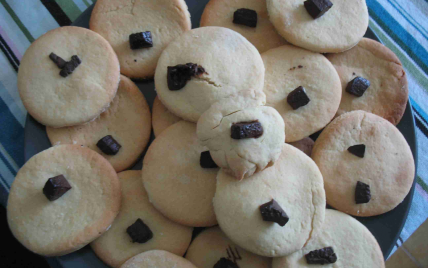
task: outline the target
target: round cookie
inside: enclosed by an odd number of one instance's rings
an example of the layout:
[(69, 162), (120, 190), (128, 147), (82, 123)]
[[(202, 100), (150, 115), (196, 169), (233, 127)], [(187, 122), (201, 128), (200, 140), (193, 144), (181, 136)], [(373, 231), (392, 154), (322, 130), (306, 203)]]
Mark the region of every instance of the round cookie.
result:
[(299, 149), (305, 153), (306, 155), (311, 156), (312, 150), (314, 145), (314, 141), (309, 137), (307, 137), (295, 142), (288, 143), (291, 145)]
[[(48, 32), (32, 43), (23, 56), (19, 69), (17, 85), (22, 102), (32, 117), (42, 124), (53, 127), (60, 127), (77, 125), (85, 123), (94, 119), (107, 108), (115, 96), (120, 78), (119, 62), (110, 44), (99, 34), (84, 28), (69, 26), (57, 28)], [(70, 61), (72, 55), (77, 55), (81, 62), (68, 77), (63, 77), (59, 74), (62, 70), (48, 57), (52, 52), (66, 61)]]
[(272, 259), (253, 254), (237, 246), (221, 231), (219, 227), (211, 227), (213, 228), (206, 229), (195, 238), (186, 253), (186, 259), (192, 262), (196, 267), (203, 268), (210, 268), (215, 267), (216, 263), (220, 261), (220, 259), (225, 258), (241, 267), (250, 268), (271, 268)]
[[(366, 267), (371, 267), (384, 268), (385, 266), (382, 252), (376, 240), (367, 228), (362, 224), (352, 217), (335, 210), (327, 209), (325, 213), (325, 220), (322, 228), (316, 237), (315, 237), (302, 249), (283, 258), (274, 258), (272, 268), (285, 268), (318, 267), (347, 267), (351, 268)], [(337, 259), (335, 263), (331, 265), (326, 265), (308, 264), (306, 260), (305, 255), (312, 251), (321, 249), (327, 247), (332, 247)]]
[[(281, 116), (276, 110), (271, 107), (265, 106), (258, 95), (252, 96), (243, 95), (227, 99), (213, 104), (200, 118), (197, 125), (197, 135), (202, 145), (206, 145), (209, 148), (211, 156), (215, 163), (227, 173), (239, 180), (246, 178), (273, 165), (281, 153), (282, 146), (285, 139), (284, 126), (284, 122)], [(256, 121), (261, 125), (262, 130), (256, 137), (242, 138), (232, 136), (234, 126), (240, 123), (251, 123)], [(238, 130), (240, 133), (244, 130)]]
[[(319, 167), (324, 179), (327, 203), (333, 207), (348, 214), (367, 217), (381, 214), (390, 211), (400, 204), (408, 193), (413, 183), (415, 172), (414, 162), (411, 150), (404, 137), (394, 125), (379, 116), (362, 111), (354, 111), (342, 115), (327, 126), (316, 141), (312, 153), (312, 157)], [(357, 204), (355, 198), (356, 187), (358, 180), (370, 186), (371, 198), (369, 202)], [(365, 144), (365, 151), (362, 158), (348, 151), (349, 146)]]
[[(100, 34), (111, 44), (119, 59), (122, 73), (130, 78), (141, 79), (153, 77), (156, 68), (157, 62), (162, 52), (170, 42), (185, 32), (191, 29), (191, 23), (187, 5), (184, 0), (98, 0), (92, 12), (90, 23), (90, 29)], [(148, 48), (131, 49), (129, 39), (131, 34), (145, 32), (150, 30), (152, 39), (153, 46)]]
[[(163, 51), (158, 63), (155, 76), (155, 86), (159, 98), (168, 110), (185, 120), (196, 123), (202, 113), (206, 111), (213, 103), (243, 92), (262, 92), (263, 88), (265, 70), (259, 52), (251, 43), (238, 33), (229, 29), (220, 27), (202, 27), (187, 32), (170, 43), (168, 47)], [(167, 74), (168, 67), (187, 63), (193, 63), (202, 66), (206, 72), (196, 77), (191, 77), (183, 88), (176, 90), (168, 89)]]
[(162, 132), (153, 142), (150, 146), (144, 158), (143, 165), (143, 182), (151, 203), (164, 215), (172, 221), (188, 226), (197, 227), (214, 226), (217, 222), (212, 203), (215, 191), (216, 179), (218, 168), (202, 168), (200, 164), (201, 153), (208, 150), (200, 145), (196, 135), (196, 125), (192, 123), (184, 121), (180, 121)]
[[(250, 1), (246, 0), (210, 0), (207, 5), (206, 5), (202, 15), (200, 25), (201, 27), (208, 26), (218, 26), (231, 29), (241, 34), (257, 48), (260, 53), (287, 43), (277, 32), (269, 19), (266, 4), (266, 0), (254, 0)], [(234, 13), (236, 10), (242, 8), (250, 9), (257, 12), (257, 26), (254, 28), (239, 24), (233, 23), (234, 17)]]
[(162, 103), (156, 95), (156, 98), (154, 99), (152, 117), (152, 123), (153, 127), (154, 135), (157, 136), (164, 130), (170, 126), (182, 120), (182, 119), (175, 115), (170, 112)]
[[(242, 181), (238, 181), (221, 170), (217, 177), (217, 186), (214, 201), (214, 208), (217, 218), (220, 227), (229, 238), (239, 246), (255, 254), (270, 257), (279, 257), (287, 255), (300, 249), (316, 236), (321, 227), (324, 220), (325, 204), (325, 196), (322, 175), (314, 162), (301, 151), (288, 144), (284, 144), (281, 156), (273, 166)], [(289, 221), (282, 227), (275, 222), (263, 221), (259, 207), (273, 199), (276, 201), (289, 217)]]
[[(9, 227), (16, 238), (28, 249), (38, 254), (46, 256), (58, 256), (67, 254), (82, 248), (105, 232), (112, 223), (119, 211), (121, 203), (121, 194), (120, 183), (116, 173), (107, 160), (92, 150), (76, 145), (61, 145), (47, 149), (32, 157), (19, 171), (12, 185), (8, 199), (7, 216)], [(50, 201), (44, 194), (44, 188), (48, 179), (62, 174), (72, 188), (56, 200)]]
[[(52, 145), (65, 144), (76, 144), (85, 146), (99, 153), (103, 156), (110, 162), (117, 172), (127, 169), (136, 162), (145, 148), (149, 140), (151, 132), (151, 116), (149, 107), (143, 95), (135, 84), (128, 77), (122, 76), (116, 96), (108, 109), (95, 120), (85, 125), (62, 128), (55, 128), (47, 127), (46, 130)], [(116, 155), (108, 155), (102, 152), (97, 146), (97, 142), (106, 135), (110, 135), (122, 146)]]
[[(142, 252), (155, 249), (165, 250), (175, 254), (181, 256), (185, 253), (190, 243), (192, 235), (192, 228), (183, 226), (175, 223), (169, 220), (156, 210), (150, 202), (141, 180), (141, 170), (132, 170), (122, 172), (118, 174), (122, 189), (122, 203), (120, 212), (109, 230), (91, 244), (92, 249), (106, 264), (112, 267), (119, 267), (128, 259)], [(136, 219), (141, 219), (149, 228), (153, 232), (153, 237), (148, 241), (144, 243), (133, 243), (131, 238), (126, 231), (128, 227), (135, 223)]]
[(313, 19), (306, 9), (304, 5), (305, 0), (267, 0), (267, 8), (271, 22), (280, 34), (289, 42), (295, 45), (315, 52), (326, 53), (335, 53), (348, 50), (359, 42), (367, 30), (369, 18), (367, 6), (365, 0), (342, 1), (332, 0), (333, 6), (323, 15), (317, 19)]
[(160, 250), (152, 250), (140, 254), (132, 258), (122, 265), (121, 268), (152, 268), (156, 267), (169, 268), (196, 268), (192, 263), (185, 259), (181, 257), (166, 251)]
[[(316, 132), (324, 127), (329, 123), (336, 113), (339, 106), (342, 93), (341, 88), (340, 79), (332, 64), (322, 55), (289, 45), (286, 45), (281, 47), (270, 50), (262, 54), (262, 58), (266, 69), (264, 89), (266, 96), (266, 105), (273, 107), (280, 113), (285, 122), (286, 142), (292, 142), (300, 140)], [(288, 95), (300, 86), (304, 87), (310, 102), (305, 105), (298, 107), (295, 111), (288, 101)]]
[[(335, 67), (341, 80), (342, 88), (342, 99), (336, 115), (340, 115), (353, 110), (363, 110), (380, 116), (391, 122), (392, 124), (397, 125), (403, 116), (407, 103), (408, 97), (408, 84), (406, 74), (398, 57), (390, 50), (379, 42), (364, 37), (356, 46), (348, 51), (338, 54), (328, 54), (327, 57)], [(370, 86), (360, 98), (347, 92), (346, 88), (349, 82), (358, 76), (366, 79), (370, 81)]]

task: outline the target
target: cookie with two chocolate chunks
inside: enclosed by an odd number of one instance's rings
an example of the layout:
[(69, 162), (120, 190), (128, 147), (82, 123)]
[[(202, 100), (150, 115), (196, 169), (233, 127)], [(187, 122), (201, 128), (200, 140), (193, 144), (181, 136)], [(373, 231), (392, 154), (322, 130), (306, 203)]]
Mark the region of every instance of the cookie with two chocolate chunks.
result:
[(307, 96), (305, 88), (301, 86), (299, 86), (288, 94), (287, 99), (288, 104), (295, 110), (303, 106), (307, 105), (310, 101), (309, 97)]
[(213, 160), (209, 151), (205, 151), (201, 153), (200, 160), (200, 166), (203, 168), (218, 168), (218, 166)]
[(247, 122), (240, 122), (232, 124), (231, 129), (231, 139), (235, 139), (257, 138), (263, 135), (263, 127), (260, 122), (259, 123), (256, 119), (255, 121)]
[(286, 213), (274, 199), (271, 200), (271, 201), (264, 204), (259, 207), (262, 217), (264, 221), (269, 221), (278, 223), (279, 225), (283, 227), (289, 221), (289, 217)]
[(355, 200), (356, 204), (368, 203), (369, 202), (371, 198), (370, 185), (367, 184), (360, 181), (358, 181), (356, 185), (355, 194)]
[(212, 267), (215, 268), (239, 268), (239, 266), (237, 264), (230, 260), (226, 258), (222, 258)]
[(193, 63), (188, 63), (186, 64), (181, 64), (174, 66), (168, 66), (167, 71), (167, 82), (169, 90), (173, 91), (182, 89), (192, 77), (197, 77), (205, 73), (205, 69), (201, 66)]
[(332, 247), (326, 247), (321, 249), (310, 251), (309, 253), (305, 255), (306, 260), (308, 264), (322, 264), (320, 265), (334, 263), (337, 261), (337, 257)]
[(58, 199), (68, 191), (72, 188), (65, 177), (62, 174), (51, 178), (49, 178), (44, 187), (43, 190), (44, 195), (51, 201), (54, 201)]
[(254, 28), (257, 26), (257, 12), (253, 10), (244, 8), (239, 8), (241, 9), (237, 9), (234, 13), (233, 19), (233, 23), (238, 24), (239, 24)]
[(346, 91), (349, 93), (358, 97), (361, 97), (364, 93), (370, 86), (370, 81), (364, 78), (357, 76), (359, 77), (356, 77), (347, 84)]
[(316, 19), (324, 15), (333, 5), (333, 3), (328, 0), (308, 0), (304, 2), (304, 5), (307, 11), (313, 18), (314, 19)]
[(350, 146), (347, 150), (354, 155), (359, 157), (362, 158), (364, 157), (365, 153), (366, 146), (363, 144), (359, 144), (351, 146)]
[(129, 35), (129, 41), (131, 49), (135, 50), (136, 49), (153, 47), (153, 43), (152, 36), (150, 31), (145, 31), (147, 32), (142, 32), (136, 33)]
[(148, 241), (153, 238), (153, 234), (149, 227), (139, 218), (135, 221), (135, 223), (129, 226), (126, 231), (132, 239), (133, 243), (137, 242), (138, 243), (144, 243)]
[(108, 155), (116, 155), (120, 149), (122, 147), (121, 146), (111, 135), (107, 135), (98, 141), (96, 145), (102, 152)]

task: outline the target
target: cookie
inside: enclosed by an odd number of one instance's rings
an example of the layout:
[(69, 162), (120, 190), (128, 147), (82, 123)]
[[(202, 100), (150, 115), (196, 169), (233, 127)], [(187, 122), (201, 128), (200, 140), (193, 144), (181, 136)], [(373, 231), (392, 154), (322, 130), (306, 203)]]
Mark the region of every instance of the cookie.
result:
[[(167, 47), (170, 42), (187, 31), (191, 29), (191, 23), (187, 5), (184, 0), (120, 0), (116, 1), (108, 0), (99, 0), (96, 3), (92, 13), (89, 25), (90, 29), (100, 34), (111, 44), (119, 59), (122, 74), (135, 79), (141, 79), (153, 77), (157, 63), (162, 51)], [(130, 35), (150, 32), (152, 47), (144, 46), (140, 46), (134, 49), (131, 48)]]
[[(201, 27), (208, 26), (216, 26), (228, 28), (239, 33), (254, 45), (258, 50), (261, 53), (273, 48), (283, 45), (287, 43), (277, 32), (270, 21), (269, 18), (266, 5), (266, 0), (254, 0), (250, 1), (246, 0), (235, 0), (231, 1), (225, 0), (210, 0), (206, 6), (203, 12), (200, 23)], [(237, 10), (243, 8), (252, 10), (257, 12), (256, 27), (250, 27), (246, 25), (240, 24), (234, 22), (234, 15)]]
[[(242, 181), (238, 181), (221, 170), (217, 177), (217, 185), (214, 200), (214, 208), (220, 228), (237, 245), (255, 254), (270, 257), (277, 257), (284, 256), (301, 249), (305, 245), (315, 236), (322, 226), (324, 220), (325, 204), (325, 196), (322, 175), (314, 162), (301, 151), (288, 144), (284, 144), (281, 156), (273, 166)], [(271, 213), (275, 215), (288, 216), (288, 222), (283, 226), (276, 222), (265, 221), (260, 207), (274, 200), (284, 213), (279, 213), (280, 209), (276, 209)]]
[(271, 22), (280, 34), (289, 42), (295, 45), (315, 52), (326, 53), (335, 53), (344, 51), (350, 49), (360, 41), (367, 29), (369, 19), (367, 6), (365, 0), (345, 1), (332, 1), (333, 6), (319, 18), (314, 19), (306, 9), (304, 4), (305, 0), (267, 0), (267, 8)]
[(120, 268), (152, 268), (156, 267), (169, 268), (196, 268), (192, 263), (185, 259), (181, 257), (166, 251), (162, 250), (152, 250), (140, 254), (132, 258), (123, 264)]
[[(410, 190), (414, 179), (415, 167), (411, 150), (405, 139), (398, 129), (388, 121), (378, 116), (362, 111), (352, 111), (337, 118), (325, 128), (316, 141), (312, 153), (312, 157), (319, 167), (324, 179), (327, 203), (333, 207), (348, 214), (365, 217), (377, 215), (390, 211), (400, 204)], [(369, 186), (369, 190), (364, 190), (362, 197), (359, 188), (365, 184)], [(359, 203), (360, 197), (367, 198), (364, 203)], [(358, 181), (360, 185), (357, 187)]]
[[(322, 228), (316, 237), (315, 237), (302, 249), (288, 256), (281, 258), (277, 258), (273, 260), (272, 268), (284, 268), (313, 267), (347, 267), (351, 268), (364, 267), (373, 267), (384, 268), (385, 266), (382, 252), (376, 240), (367, 228), (354, 218), (336, 210), (327, 209), (325, 213), (325, 220)], [(333, 251), (336, 256), (336, 260), (333, 265), (324, 265), (308, 264), (305, 255), (313, 251), (325, 248), (332, 247)]]
[[(213, 103), (243, 92), (261, 92), (263, 88), (265, 70), (259, 52), (251, 43), (238, 33), (229, 29), (220, 27), (202, 27), (187, 32), (170, 43), (168, 47), (163, 51), (158, 63), (155, 76), (155, 86), (159, 98), (168, 110), (185, 120), (196, 123), (202, 113), (206, 111)], [(197, 72), (191, 68), (186, 69), (183, 65), (187, 63), (198, 65)], [(168, 83), (168, 73), (170, 78)]]
[[(22, 102), (31, 116), (43, 125), (54, 127), (59, 127), (79, 125), (92, 120), (98, 116), (107, 108), (115, 96), (120, 78), (119, 62), (110, 44), (100, 35), (84, 28), (70, 26), (68, 27), (61, 27), (50, 31), (40, 37), (28, 48), (23, 57), (19, 68), (17, 85)], [(71, 60), (72, 56), (77, 56), (79, 60)], [(52, 55), (55, 61), (49, 57), (53, 52), (56, 56)], [(63, 66), (67, 62), (67, 73)], [(63, 60), (58, 63), (58, 56)], [(67, 74), (72, 70), (70, 68), (74, 69), (71, 74)], [(63, 77), (60, 73), (67, 76)]]
[(273, 107), (263, 106), (262, 98), (257, 95), (252, 96), (244, 95), (231, 98), (213, 104), (200, 118), (197, 125), (197, 134), (201, 144), (209, 148), (211, 156), (215, 163), (227, 173), (239, 180), (246, 178), (273, 165), (281, 153), (282, 145), (285, 139), (284, 126), (284, 122), (280, 114)]
[[(386, 47), (378, 42), (364, 37), (355, 47), (348, 51), (338, 54), (328, 54), (327, 57), (335, 67), (341, 80), (342, 88), (342, 99), (337, 114), (338, 116), (350, 111), (357, 110), (363, 110), (380, 116), (391, 122), (392, 124), (397, 125), (403, 116), (407, 103), (408, 97), (408, 87), (407, 76), (400, 61), (394, 53)], [(347, 91), (348, 84), (357, 77), (360, 77), (369, 80), (370, 86), (364, 91), (363, 95), (359, 97), (352, 94)]]
[[(266, 69), (264, 89), (266, 96), (266, 105), (273, 107), (280, 113), (285, 122), (286, 142), (292, 142), (300, 140), (318, 131), (327, 125), (335, 115), (339, 106), (342, 93), (341, 88), (340, 79), (332, 64), (322, 55), (289, 45), (287, 45), (270, 50), (262, 54), (262, 58)], [(303, 96), (293, 96), (299, 87), (303, 87), (304, 91)]]
[[(190, 243), (192, 235), (192, 228), (183, 226), (170, 221), (157, 211), (149, 201), (148, 197), (141, 180), (141, 170), (131, 170), (122, 172), (118, 174), (122, 189), (122, 203), (120, 212), (109, 230), (91, 244), (92, 249), (106, 264), (112, 267), (119, 267), (128, 259), (142, 252), (155, 249), (164, 250), (175, 254), (181, 256), (185, 253)], [(140, 218), (152, 233), (152, 238), (144, 243), (133, 242), (132, 237), (127, 233), (127, 229)]]
[(210, 268), (215, 267), (216, 264), (220, 262), (231, 262), (240, 267), (253, 268), (270, 268), (272, 261), (270, 258), (262, 257), (251, 253), (243, 249), (236, 245), (229, 239), (226, 236), (219, 227), (211, 227), (213, 228), (206, 229), (193, 240), (186, 254), (186, 259), (192, 262), (196, 267), (203, 268)]
[(160, 98), (156, 97), (153, 104), (152, 121), (154, 135), (157, 136), (164, 130), (170, 126), (182, 120), (182, 119), (175, 115), (170, 112), (162, 103), (159, 99)]
[(307, 137), (295, 142), (288, 143), (291, 145), (299, 149), (305, 153), (306, 155), (311, 156), (312, 150), (314, 145), (314, 141), (309, 137)]
[[(47, 149), (34, 156), (19, 170), (10, 190), (7, 209), (7, 218), (10, 229), (19, 242), (34, 253), (46, 256), (59, 256), (73, 252), (83, 247), (104, 233), (112, 223), (119, 211), (121, 203), (121, 195), (120, 184), (116, 172), (107, 160), (92, 150), (76, 145), (61, 145)], [(63, 177), (62, 182), (55, 179), (53, 184), (50, 178)], [(66, 184), (68, 191), (63, 192)]]
[[(151, 129), (151, 116), (149, 107), (143, 95), (135, 84), (128, 77), (122, 76), (116, 96), (108, 109), (95, 120), (87, 124), (79, 126), (60, 128), (55, 128), (47, 127), (46, 131), (52, 145), (65, 144), (76, 144), (85, 146), (97, 152), (106, 158), (110, 162), (117, 172), (127, 169), (136, 162), (146, 147), (150, 137)], [(102, 151), (97, 145), (100, 139), (110, 134), (121, 146), (116, 155), (109, 155)]]
[(203, 168), (200, 163), (201, 159), (201, 153), (208, 150), (200, 145), (196, 135), (196, 125), (192, 123), (184, 121), (180, 121), (162, 132), (153, 142), (150, 146), (145, 156), (143, 163), (143, 182), (151, 203), (164, 215), (171, 220), (180, 224), (188, 226), (197, 227), (213, 226), (217, 223), (212, 203), (215, 191), (216, 179), (218, 168)]

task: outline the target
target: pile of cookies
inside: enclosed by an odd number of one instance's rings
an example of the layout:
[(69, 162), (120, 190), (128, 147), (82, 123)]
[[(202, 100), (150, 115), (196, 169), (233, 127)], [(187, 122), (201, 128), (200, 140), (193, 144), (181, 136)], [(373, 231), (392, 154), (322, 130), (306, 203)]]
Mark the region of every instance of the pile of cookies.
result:
[[(415, 171), (412, 153), (405, 139), (395, 126), (403, 116), (408, 96), (406, 75), (397, 57), (380, 43), (363, 37), (368, 25), (368, 11), (364, 0), (345, 1), (329, 0), (210, 0), (203, 13), (200, 28), (191, 30), (190, 15), (184, 0), (98, 0), (91, 15), (90, 30), (76, 27), (62, 27), (48, 32), (33, 43), (23, 57), (18, 76), (19, 93), (28, 112), (39, 122), (45, 125), (52, 147), (32, 157), (19, 171), (11, 189), (8, 202), (8, 223), (15, 237), (30, 250), (43, 256), (59, 256), (73, 252), (89, 244), (97, 256), (110, 267), (198, 267), (202, 268), (271, 267), (384, 267), (383, 255), (376, 240), (366, 227), (349, 215), (367, 217), (385, 213), (395, 208), (410, 191)], [(157, 95), (151, 112), (142, 93), (131, 79), (145, 79), (154, 77)], [(142, 170), (128, 170), (139, 158), (149, 143), (152, 124), (156, 138), (150, 145), (144, 158)], [(208, 227), (192, 239), (193, 227)], [(323, 129), (315, 143), (309, 136)], [(326, 209), (326, 203), (336, 209)]]

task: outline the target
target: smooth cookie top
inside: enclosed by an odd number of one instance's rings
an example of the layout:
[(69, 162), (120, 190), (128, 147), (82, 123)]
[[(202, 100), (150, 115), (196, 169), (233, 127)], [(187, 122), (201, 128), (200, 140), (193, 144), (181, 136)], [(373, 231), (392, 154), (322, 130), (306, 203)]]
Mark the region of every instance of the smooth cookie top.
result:
[(152, 268), (156, 267), (169, 268), (197, 268), (192, 263), (185, 259), (172, 253), (162, 250), (152, 250), (140, 254), (130, 259), (120, 267), (123, 268)]
[(159, 134), (170, 126), (182, 120), (181, 118), (175, 115), (168, 110), (162, 103), (156, 95), (156, 98), (154, 99), (152, 115), (152, 124), (155, 137), (156, 136), (160, 135)]

